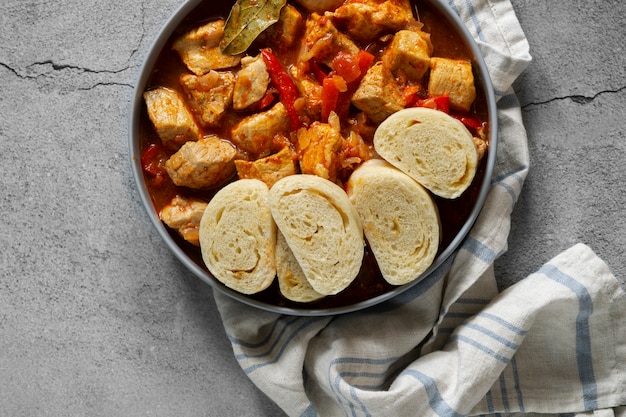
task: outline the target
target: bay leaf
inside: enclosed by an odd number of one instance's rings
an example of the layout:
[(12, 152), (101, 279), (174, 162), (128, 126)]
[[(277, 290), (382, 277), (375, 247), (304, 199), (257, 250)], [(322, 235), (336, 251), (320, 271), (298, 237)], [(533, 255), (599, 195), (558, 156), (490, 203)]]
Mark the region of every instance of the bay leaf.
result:
[(235, 55), (245, 52), (257, 37), (266, 29), (278, 21), (281, 11), (286, 4), (286, 0), (237, 0), (230, 13), (225, 25), (223, 38), (220, 44), (220, 47), (223, 53)]

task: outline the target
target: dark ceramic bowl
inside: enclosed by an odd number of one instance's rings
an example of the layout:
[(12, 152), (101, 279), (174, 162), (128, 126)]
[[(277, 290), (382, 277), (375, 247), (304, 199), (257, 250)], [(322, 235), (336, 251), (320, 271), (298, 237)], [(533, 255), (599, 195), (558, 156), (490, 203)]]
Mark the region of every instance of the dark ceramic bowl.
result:
[[(447, 25), (459, 36), (472, 57), (476, 83), (482, 87), (477, 89), (479, 101), (489, 123), (489, 149), (482, 161), (473, 184), (459, 199), (452, 201), (436, 199), (442, 217), (443, 241), (435, 260), (428, 270), (410, 284), (394, 287), (378, 283), (378, 290), (369, 293), (347, 289), (345, 294), (329, 297), (314, 304), (293, 303), (281, 297), (275, 285), (261, 294), (251, 296), (242, 294), (227, 288), (210, 274), (202, 262), (201, 256), (162, 223), (150, 197), (141, 165), (141, 129), (146, 123), (146, 109), (142, 94), (148, 86), (155, 66), (161, 54), (171, 41), (180, 26), (204, 13), (214, 14), (216, 6), (222, 15), (230, 7), (222, 2), (214, 3), (207, 0), (189, 0), (180, 7), (167, 22), (152, 45), (141, 68), (133, 93), (130, 120), (129, 144), (132, 168), (140, 197), (153, 224), (168, 247), (186, 268), (213, 288), (242, 303), (265, 310), (289, 315), (312, 316), (334, 315), (366, 309), (391, 299), (416, 286), (425, 285), (424, 279), (446, 266), (445, 262), (459, 247), (469, 232), (480, 212), (489, 190), (492, 171), (495, 163), (497, 140), (497, 120), (495, 96), (487, 69), (478, 47), (458, 16), (443, 0), (426, 0), (420, 2), (447, 21)], [(448, 213), (463, 212), (462, 216), (450, 222)], [(361, 283), (361, 287), (369, 287), (368, 283)], [(365, 263), (363, 268), (369, 268)]]

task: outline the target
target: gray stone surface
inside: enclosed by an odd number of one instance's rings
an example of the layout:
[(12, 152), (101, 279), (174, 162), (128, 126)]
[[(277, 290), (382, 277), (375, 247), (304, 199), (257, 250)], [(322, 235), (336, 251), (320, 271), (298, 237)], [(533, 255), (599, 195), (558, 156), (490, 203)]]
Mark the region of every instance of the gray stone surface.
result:
[[(279, 416), (283, 413), (248, 381), (233, 357), (209, 288), (183, 268), (159, 239), (138, 198), (128, 163), (127, 123), (133, 83), (145, 54), (160, 28), (179, 5), (179, 0), (147, 0), (142, 2), (77, 0), (45, 1), (6, 0), (0, 3), (0, 186), (0, 414), (10, 416), (64, 415), (123, 416)], [(578, 242), (588, 243), (608, 264), (623, 284), (626, 271), (623, 254), (626, 243), (626, 180), (622, 162), (626, 159), (625, 119), (626, 93), (626, 31), (621, 29), (626, 3), (620, 0), (547, 2), (538, 0), (512, 0), (529, 40), (534, 61), (514, 86), (522, 103), (529, 139), (531, 170), (513, 219), (509, 250), (496, 265), (501, 287), (508, 286), (532, 272), (561, 251)]]

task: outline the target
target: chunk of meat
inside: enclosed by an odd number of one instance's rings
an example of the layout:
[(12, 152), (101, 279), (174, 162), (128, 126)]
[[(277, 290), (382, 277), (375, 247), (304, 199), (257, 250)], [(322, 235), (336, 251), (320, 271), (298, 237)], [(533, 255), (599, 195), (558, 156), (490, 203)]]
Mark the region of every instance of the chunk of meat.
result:
[(189, 74), (183, 74), (180, 78), (180, 83), (188, 98), (188, 102), (194, 113), (198, 116), (197, 119), (203, 127), (213, 127), (218, 126), (227, 109), (232, 105), (233, 99), (233, 93), (235, 86), (235, 76), (230, 72), (219, 72), (211, 70), (207, 74), (200, 76)]
[(290, 130), (290, 121), (288, 113), (284, 105), (280, 102), (275, 104), (272, 108), (264, 112), (258, 113), (248, 116), (238, 123), (232, 131), (232, 141), (238, 148), (255, 156), (266, 156), (271, 153), (273, 140), (276, 135), (284, 134)]
[(244, 57), (241, 62), (242, 68), (238, 71), (234, 87), (233, 104), (234, 109), (241, 110), (246, 108), (262, 99), (266, 94), (270, 79), (266, 64), (261, 55), (254, 57)]
[(295, 154), (289, 147), (285, 147), (280, 151), (273, 155), (253, 161), (235, 160), (235, 164), (239, 179), (258, 179), (267, 184), (270, 188), (275, 182), (284, 177), (291, 175), (295, 175), (297, 171), (295, 160), (296, 158)]
[(223, 36), (225, 23), (226, 22), (222, 19), (212, 21), (197, 28), (193, 29), (176, 39), (172, 47), (179, 55), (181, 59), (191, 72), (197, 75), (201, 75), (205, 74), (211, 70), (223, 69), (237, 66), (240, 62), (242, 55), (230, 55), (222, 53), (219, 44)]
[(302, 15), (297, 8), (289, 4), (287, 4), (281, 11), (280, 16), (278, 21), (267, 29), (260, 35), (259, 40), (262, 42), (266, 41), (273, 48), (280, 50), (286, 50), (294, 45), (298, 39), (298, 37), (303, 29), (304, 24), (304, 20)]
[(419, 82), (430, 67), (430, 59), (433, 49), (429, 34), (423, 31), (401, 30), (395, 34), (391, 43), (382, 56), (383, 63), (397, 76), (401, 73), (409, 80), (415, 82)]
[(201, 139), (201, 134), (192, 114), (187, 107), (183, 99), (178, 92), (165, 88), (161, 87), (144, 92), (144, 99), (146, 103), (148, 115), (154, 127), (156, 132), (164, 146), (171, 149), (177, 149), (184, 143), (188, 141), (195, 141)]
[(335, 27), (330, 18), (314, 13), (308, 17), (305, 26), (305, 32), (298, 58), (298, 63), (306, 62), (312, 59), (318, 62), (323, 62), (331, 66), (332, 62), (332, 58), (340, 52), (344, 52), (354, 56), (359, 53), (359, 47), (349, 37), (342, 33)]
[(487, 150), (487, 143), (484, 139), (474, 136), (473, 141), (476, 147), (479, 161), (482, 160), (482, 159), (485, 154)]
[(352, 103), (367, 115), (369, 119), (376, 123), (380, 123), (390, 115), (404, 108), (405, 104), (405, 100), (401, 90), (395, 80), (390, 70), (380, 61), (370, 67), (352, 98)]
[(208, 204), (204, 201), (199, 199), (176, 196), (161, 210), (160, 217), (163, 222), (169, 227), (177, 231), (181, 237), (193, 245), (199, 246), (199, 227), (200, 221)]
[(291, 77), (294, 81), (300, 95), (299, 99), (294, 103), (299, 114), (308, 116), (308, 118), (314, 120), (319, 119), (321, 114), (322, 94), (322, 86), (316, 81), (312, 79), (300, 68), (296, 66), (291, 66), (289, 70)]
[(345, 0), (296, 0), (296, 2), (309, 11), (312, 12), (322, 13), (326, 11), (330, 11), (334, 10), (342, 4)]
[(371, 42), (385, 33), (395, 32), (404, 29), (414, 21), (411, 5), (409, 0), (350, 0), (336, 9), (333, 14), (333, 18), (337, 23), (338, 27), (344, 30), (353, 38), (362, 42)]
[(476, 94), (471, 62), (463, 59), (454, 59), (434, 57), (430, 61), (430, 76), (428, 86), (428, 94), (432, 96), (448, 96), (451, 108), (467, 112), (475, 100)]
[(308, 128), (301, 128), (297, 133), (297, 145), (300, 156), (300, 166), (302, 174), (312, 174), (329, 180), (335, 183), (342, 159), (339, 152), (342, 148), (344, 140), (338, 129), (326, 123), (315, 122)]
[(165, 168), (175, 185), (198, 189), (210, 188), (221, 184), (232, 177), (235, 172), (234, 160), (237, 153), (232, 145), (214, 136), (210, 136), (195, 142), (187, 142), (165, 162)]

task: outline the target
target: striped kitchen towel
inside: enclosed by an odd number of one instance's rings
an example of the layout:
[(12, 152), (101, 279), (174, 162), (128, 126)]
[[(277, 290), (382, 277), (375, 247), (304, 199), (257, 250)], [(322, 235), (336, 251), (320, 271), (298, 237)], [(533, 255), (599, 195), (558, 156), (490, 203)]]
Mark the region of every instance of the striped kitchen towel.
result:
[(446, 262), (445, 268), (399, 296), (370, 310), (333, 317), (294, 317), (265, 312), (239, 303), (216, 292), (215, 297), (235, 355), (246, 375), (290, 416), (428, 416), (507, 415), (626, 416), (626, 297), (608, 267), (587, 246), (579, 244), (560, 254), (533, 274), (499, 294), (492, 264), (506, 249), (512, 211), (528, 171), (527, 139), (518, 102), (510, 86), (530, 61), (528, 45), (509, 0), (450, 0), (449, 5), (461, 16), (483, 52), (498, 96), (499, 143), (492, 185), (484, 209), (457, 254)]

